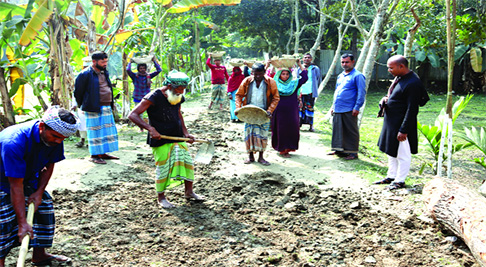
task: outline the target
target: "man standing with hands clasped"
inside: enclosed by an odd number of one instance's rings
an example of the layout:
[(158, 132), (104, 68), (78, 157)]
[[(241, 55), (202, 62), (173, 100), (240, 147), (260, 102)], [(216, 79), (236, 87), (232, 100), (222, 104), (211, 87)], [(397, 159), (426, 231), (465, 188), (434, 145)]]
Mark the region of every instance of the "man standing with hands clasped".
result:
[(331, 112), (333, 115), (332, 148), (333, 152), (328, 154), (343, 157), (347, 160), (358, 159), (359, 139), (358, 114), (364, 102), (366, 93), (365, 76), (354, 68), (355, 64), (354, 56), (351, 54), (343, 54), (341, 57), (341, 65), (344, 70), (337, 79), (333, 105)]
[(405, 187), (405, 181), (410, 169), (411, 159), (411, 155), (417, 153), (418, 149), (417, 122), (417, 116), (419, 109), (419, 102), (423, 89), (423, 85), (419, 77), (412, 71), (408, 68), (408, 60), (401, 55), (391, 56), (387, 63), (388, 71), (396, 78), (390, 87), (388, 93), (379, 103), (384, 107), (384, 119), (382, 131), (378, 143), (379, 149), (388, 155), (388, 170), (386, 178), (374, 183), (377, 184), (390, 184), (386, 189), (393, 190)]

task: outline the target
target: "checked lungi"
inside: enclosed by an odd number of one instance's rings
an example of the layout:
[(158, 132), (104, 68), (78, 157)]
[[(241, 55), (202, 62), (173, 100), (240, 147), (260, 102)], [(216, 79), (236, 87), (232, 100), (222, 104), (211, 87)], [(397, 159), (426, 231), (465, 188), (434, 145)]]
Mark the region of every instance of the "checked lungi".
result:
[(211, 101), (215, 104), (223, 104), (226, 96), (225, 87), (225, 85), (223, 84), (212, 84), (212, 94)]
[(245, 123), (245, 141), (247, 152), (261, 152), (265, 151), (268, 141), (268, 135), (270, 127), (270, 121), (261, 125)]
[(184, 142), (178, 142), (176, 143), (168, 143), (158, 147), (151, 147), (154, 155), (156, 168), (156, 187), (157, 193), (161, 193), (168, 189), (175, 187), (184, 183), (184, 181), (194, 182), (194, 167), (193, 160), (188, 150), (187, 144)]
[(101, 112), (85, 112), (86, 117), (87, 135), (88, 141), (89, 151), (91, 155), (100, 155), (118, 150), (118, 137), (112, 110), (110, 106), (101, 106)]
[[(30, 247), (52, 247), (55, 227), (55, 221), (54, 210), (51, 196), (45, 191), (42, 197), (42, 202), (38, 209), (34, 215), (33, 227), (34, 237), (30, 241)], [(12, 248), (20, 245), (18, 234), (18, 227), (16, 215), (12, 204), (10, 195), (0, 191), (0, 258), (5, 258)], [(25, 196), (25, 201), (27, 201), (29, 192), (33, 194), (34, 190), (27, 188), (24, 190)], [(28, 209), (26, 205), (26, 213)]]
[(314, 113), (314, 109), (315, 99), (316, 98), (312, 97), (312, 94), (308, 94), (306, 95), (302, 95), (302, 99), (303, 105), (301, 109), (299, 114), (300, 116), (300, 124), (306, 124), (313, 125)]

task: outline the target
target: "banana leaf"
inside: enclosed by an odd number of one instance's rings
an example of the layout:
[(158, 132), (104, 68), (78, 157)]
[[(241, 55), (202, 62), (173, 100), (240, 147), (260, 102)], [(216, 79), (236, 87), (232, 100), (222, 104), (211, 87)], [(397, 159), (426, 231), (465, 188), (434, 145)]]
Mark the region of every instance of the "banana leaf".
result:
[(4, 21), (4, 20), (9, 14), (13, 17), (14, 16), (19, 15), (23, 16), (25, 12), (25, 8), (23, 8), (17, 5), (6, 3), (1, 2), (0, 5), (0, 21)]
[(182, 0), (170, 8), (168, 10), (169, 13), (181, 13), (186, 12), (192, 9), (207, 6), (227, 5), (227, 6), (240, 4), (242, 0)]
[(20, 39), (19, 44), (23, 46), (28, 46), (31, 42), (31, 41), (35, 39), (39, 32), (43, 27), (43, 23), (49, 19), (53, 11), (48, 8), (48, 0), (45, 0), (39, 7), (36, 12), (27, 25)]

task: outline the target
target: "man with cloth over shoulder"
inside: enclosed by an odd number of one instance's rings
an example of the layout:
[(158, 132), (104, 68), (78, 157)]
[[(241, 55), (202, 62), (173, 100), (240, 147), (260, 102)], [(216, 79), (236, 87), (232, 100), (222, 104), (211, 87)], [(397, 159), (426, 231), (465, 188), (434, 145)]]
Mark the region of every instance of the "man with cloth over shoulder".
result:
[[(21, 240), (28, 234), (31, 238), (30, 245), (33, 249), (32, 262), (34, 266), (43, 266), (55, 263), (68, 263), (72, 260), (66, 256), (48, 254), (45, 249), (52, 246), (55, 227), (54, 211), (52, 198), (45, 189), (52, 175), (55, 163), (64, 159), (63, 140), (77, 132), (79, 125), (79, 120), (70, 112), (57, 106), (53, 106), (46, 111), (42, 119), (11, 126), (0, 132), (0, 149), (1, 153), (0, 172), (0, 267), (5, 266), (5, 258), (12, 248), (20, 245)], [(34, 202), (35, 208), (33, 227), (27, 223), (26, 215), (27, 205)]]
[[(306, 53), (303, 58), (303, 64), (305, 68), (308, 72), (308, 78), (307, 82), (302, 85), (300, 89), (301, 93), (302, 105), (300, 112), (300, 125), (306, 124), (310, 125), (309, 131), (314, 133), (314, 110), (315, 100), (318, 96), (318, 88), (322, 80), (321, 72), (318, 66), (312, 62), (313, 59), (310, 53)], [(302, 71), (299, 67), (297, 70), (297, 78), (301, 73)]]
[(343, 54), (341, 57), (341, 65), (344, 70), (337, 78), (336, 86), (331, 114), (333, 114), (333, 126), (331, 148), (334, 151), (328, 154), (343, 157), (347, 160), (358, 159), (359, 139), (359, 134), (358, 119), (359, 111), (364, 103), (366, 93), (365, 76), (354, 68), (355, 64), (354, 56), (351, 54)]
[(114, 102), (113, 93), (113, 86), (109, 79), (109, 75), (106, 69), (108, 61), (108, 57), (105, 52), (97, 51), (92, 54), (92, 66), (85, 69), (78, 75), (75, 81), (75, 86), (74, 95), (77, 103), (81, 110), (85, 112), (86, 118), (87, 135), (90, 155), (91, 153), (91, 161), (97, 164), (106, 164), (105, 159), (119, 159), (118, 157), (106, 154), (118, 150), (118, 138), (117, 131), (113, 115)]
[(404, 57), (400, 55), (395, 55), (388, 59), (387, 64), (388, 70), (395, 78), (388, 91), (388, 94), (379, 102), (384, 107), (384, 116), (383, 127), (379, 138), (378, 145), (380, 150), (388, 155), (388, 168), (387, 177), (380, 181), (375, 182), (375, 184), (389, 184), (386, 189), (393, 190), (405, 187), (405, 180), (409, 172), (411, 163), (411, 155), (418, 153), (417, 117), (419, 110), (419, 102), (422, 91), (425, 90), (420, 78), (414, 72), (409, 69), (408, 60)]

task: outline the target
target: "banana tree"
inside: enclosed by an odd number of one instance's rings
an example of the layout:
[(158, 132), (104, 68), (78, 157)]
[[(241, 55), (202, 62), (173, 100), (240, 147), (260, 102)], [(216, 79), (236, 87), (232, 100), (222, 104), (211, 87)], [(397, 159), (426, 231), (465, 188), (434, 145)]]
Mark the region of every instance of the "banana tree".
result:
[[(418, 131), (426, 138), (425, 142), (427, 145), (429, 151), (434, 158), (434, 162), (430, 163), (426, 162), (422, 164), (420, 171), (421, 174), (424, 171), (425, 167), (430, 166), (433, 170), (434, 174), (437, 174), (438, 170), (439, 163), (441, 163), (448, 159), (448, 156), (445, 152), (440, 158), (440, 149), (441, 145), (444, 141), (443, 136), (448, 136), (449, 134), (447, 126), (444, 133), (444, 125), (449, 118), (445, 108), (443, 108), (440, 113), (437, 117), (435, 121), (434, 125), (423, 125), (418, 122), (417, 125)], [(473, 95), (469, 95), (465, 97), (462, 97), (453, 104), (452, 111), (452, 120), (450, 123), (454, 124), (456, 120), (461, 113), (466, 107)], [(456, 152), (457, 152), (472, 145), (470, 142), (465, 144), (452, 144), (452, 151), (450, 156)]]
[(478, 158), (474, 158), (474, 161), (479, 164), (483, 167), (486, 168), (486, 163), (485, 159), (486, 153), (486, 136), (485, 129), (481, 127), (481, 128), (477, 129), (477, 128), (473, 126), (474, 127), (464, 129), (465, 133), (460, 135), (459, 136), (480, 150), (483, 154), (483, 156)]

